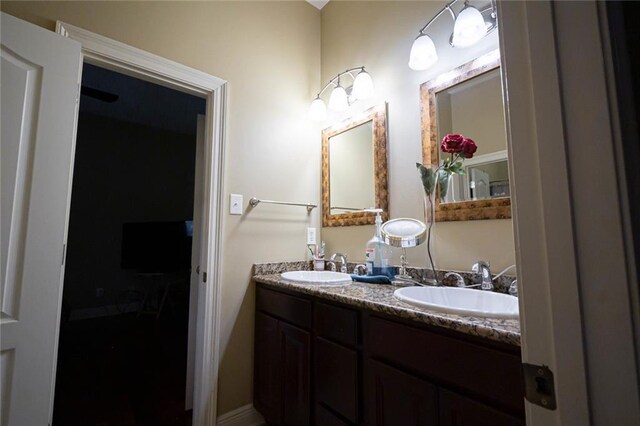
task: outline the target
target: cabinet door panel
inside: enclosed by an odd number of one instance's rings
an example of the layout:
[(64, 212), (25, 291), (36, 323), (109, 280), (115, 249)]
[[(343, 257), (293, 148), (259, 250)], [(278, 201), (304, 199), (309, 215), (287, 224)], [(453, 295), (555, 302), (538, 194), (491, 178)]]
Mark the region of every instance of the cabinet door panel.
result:
[(366, 392), (365, 409), (367, 418), (366, 424), (372, 426), (419, 425), (424, 426), (438, 425), (437, 391), (433, 385), (386, 365), (369, 359), (366, 366)]
[[(302, 426), (310, 424), (310, 334), (303, 330), (280, 321), (280, 351), (281, 355), (280, 362), (282, 382), (282, 424), (288, 426)], [(272, 368), (278, 368), (278, 364), (273, 364)]]
[(315, 377), (316, 401), (326, 405), (352, 422), (357, 422), (358, 402), (357, 388), (358, 384), (358, 359), (357, 352), (321, 338), (316, 338), (315, 353)]
[(254, 383), (254, 406), (265, 418), (271, 424), (279, 424), (281, 417), (281, 395), (280, 366), (280, 353), (278, 325), (278, 320), (256, 311), (255, 322)]
[(482, 404), (464, 397), (458, 395), (452, 392), (440, 389), (440, 426), (524, 426), (524, 421), (513, 417)]
[(351, 426), (351, 424), (344, 421), (321, 405), (316, 405), (315, 426)]

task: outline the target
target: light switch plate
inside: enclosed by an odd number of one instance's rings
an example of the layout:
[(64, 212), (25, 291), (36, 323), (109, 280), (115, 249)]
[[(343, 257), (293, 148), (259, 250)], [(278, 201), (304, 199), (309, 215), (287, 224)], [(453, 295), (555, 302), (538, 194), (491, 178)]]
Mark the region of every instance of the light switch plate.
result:
[(230, 194), (230, 214), (233, 215), (242, 215), (243, 211), (243, 196), (239, 194)]
[(307, 230), (307, 245), (317, 245), (317, 229), (312, 227), (308, 227)]

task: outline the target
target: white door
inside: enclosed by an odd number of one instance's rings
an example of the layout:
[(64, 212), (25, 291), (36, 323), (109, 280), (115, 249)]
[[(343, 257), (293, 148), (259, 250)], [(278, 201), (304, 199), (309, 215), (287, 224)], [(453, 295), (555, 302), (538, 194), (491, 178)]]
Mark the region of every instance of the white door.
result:
[(1, 203), (0, 213), (1, 247), (0, 267), (1, 275), (0, 301), (2, 425), (21, 426), (38, 426), (50, 424), (52, 414), (59, 321), (68, 215), (75, 140), (81, 61), (81, 44), (3, 13), (1, 19)]
[(196, 339), (197, 326), (198, 294), (200, 279), (200, 271), (202, 248), (201, 244), (202, 240), (201, 236), (203, 231), (202, 222), (203, 204), (204, 164), (205, 115), (198, 115), (197, 120), (195, 173), (194, 192), (193, 221), (193, 230), (191, 262), (188, 338), (187, 369), (185, 401), (185, 409), (190, 411), (193, 407), (195, 362)]

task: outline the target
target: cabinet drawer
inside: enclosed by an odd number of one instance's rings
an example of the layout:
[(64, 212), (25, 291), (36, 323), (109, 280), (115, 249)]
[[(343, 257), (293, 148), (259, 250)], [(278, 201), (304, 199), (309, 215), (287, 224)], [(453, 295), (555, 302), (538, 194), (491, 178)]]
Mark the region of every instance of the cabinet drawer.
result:
[(315, 339), (316, 368), (315, 372), (316, 392), (316, 401), (325, 405), (353, 423), (357, 423), (358, 411), (358, 357), (357, 352), (319, 337)]
[(265, 312), (304, 328), (309, 329), (311, 325), (311, 301), (286, 294), (274, 291), (258, 286), (256, 287), (256, 308), (261, 311)]
[(503, 407), (510, 411), (522, 413), (524, 409), (524, 389), (521, 372), (521, 360), (518, 354), (495, 349), (421, 329), (371, 316), (368, 322), (365, 344), (371, 355), (409, 371), (413, 371), (430, 380), (448, 386), (463, 388), (479, 398)]
[(316, 333), (321, 336), (344, 344), (355, 345), (358, 343), (358, 312), (356, 311), (327, 304), (316, 302), (315, 309), (315, 325)]

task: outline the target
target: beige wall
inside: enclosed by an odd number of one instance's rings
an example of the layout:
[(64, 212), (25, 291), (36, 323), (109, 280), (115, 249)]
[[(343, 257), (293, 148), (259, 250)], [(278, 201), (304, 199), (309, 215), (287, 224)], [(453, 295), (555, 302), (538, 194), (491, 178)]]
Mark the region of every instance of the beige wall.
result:
[[(326, 82), (337, 73), (351, 67), (364, 65), (373, 77), (377, 96), (370, 104), (388, 100), (389, 121), (389, 159), (390, 213), (392, 218), (403, 217), (424, 218), (421, 188), (414, 164), (421, 159), (419, 84), (498, 47), (497, 34), (493, 34), (475, 46), (464, 49), (454, 49), (448, 46), (448, 40), (452, 27), (450, 18), (445, 14), (431, 26), (429, 32), (438, 48), (439, 61), (428, 71), (413, 71), (407, 65), (411, 45), (419, 30), (445, 3), (438, 2), (347, 2), (333, 0), (322, 9), (321, 19), (322, 55), (322, 83)], [(434, 248), (437, 266), (444, 269), (468, 270), (476, 259), (489, 260), (496, 272), (515, 262), (512, 225), (510, 220), (436, 223)], [(364, 246), (374, 233), (372, 225), (341, 228), (322, 228), (322, 238), (326, 241), (328, 252), (342, 251), (353, 260), (364, 260)], [(409, 251), (409, 262), (415, 266), (425, 265), (426, 251), (424, 245)], [(345, 117), (334, 115), (334, 121)]]
[[(498, 46), (496, 34), (473, 48), (440, 50), (440, 62), (428, 72), (414, 72), (407, 67), (409, 49), (417, 31), (445, 3), (433, 2), (341, 2), (333, 0), (321, 12), (301, 1), (265, 2), (1, 2), (2, 11), (53, 30), (58, 19), (173, 60), (229, 81), (229, 104), (225, 183), (225, 211), (228, 211), (228, 193), (244, 194), (246, 204), (251, 196), (294, 201), (320, 202), (320, 130), (327, 125), (312, 124), (306, 117), (308, 106), (323, 82), (347, 67), (365, 65), (374, 78), (378, 98), (368, 104), (389, 101), (389, 138), (390, 200), (392, 217), (422, 217), (421, 192), (414, 165), (420, 158), (419, 84)], [(318, 208), (308, 217), (304, 209), (264, 205), (241, 216), (224, 215), (223, 240), (222, 360), (219, 382), (219, 415), (252, 402), (252, 369), (254, 287), (249, 282), (253, 262), (305, 259), (305, 227), (320, 225)], [(476, 258), (489, 259), (496, 269), (514, 263), (511, 222), (506, 220), (437, 224), (435, 247), (441, 268), (467, 270)], [(351, 259), (363, 260), (363, 247), (373, 233), (373, 227), (323, 228), (322, 236), (331, 251), (345, 251)], [(434, 25), (436, 45), (444, 47), (451, 23), (444, 16)], [(413, 265), (424, 264), (424, 246), (409, 254)]]
[[(244, 194), (245, 206), (251, 196), (304, 202), (320, 200), (320, 135), (317, 127), (311, 125), (306, 115), (309, 103), (319, 89), (320, 55), (320, 11), (302, 1), (269, 2), (12, 2), (2, 1), (2, 11), (53, 30), (58, 19), (170, 59), (227, 80), (229, 84), (228, 100), (229, 104), (226, 163), (225, 205), (230, 192)], [(224, 252), (222, 303), (222, 360), (219, 383), (219, 414), (252, 402), (252, 370), (254, 289), (250, 282), (251, 264), (261, 261), (302, 259), (306, 256), (305, 229), (310, 222), (318, 227), (319, 217), (316, 209), (309, 218), (304, 208), (299, 209), (264, 205), (242, 216), (224, 216), (223, 242)]]

